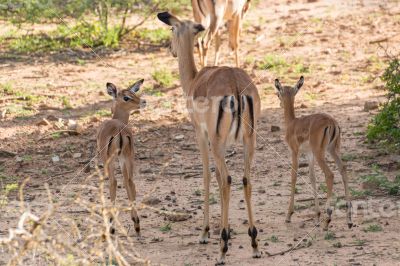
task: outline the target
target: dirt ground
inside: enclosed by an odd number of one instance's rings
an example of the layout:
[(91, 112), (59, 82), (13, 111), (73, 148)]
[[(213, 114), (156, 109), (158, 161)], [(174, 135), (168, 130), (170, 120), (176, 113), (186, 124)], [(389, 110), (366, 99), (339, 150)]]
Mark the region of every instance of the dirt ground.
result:
[[(233, 179), (230, 213), (230, 225), (233, 231), (226, 262), (231, 265), (400, 265), (399, 204), (397, 197), (388, 197), (378, 193), (368, 196), (354, 195), (353, 210), (355, 227), (348, 229), (344, 212), (336, 208), (329, 230), (333, 237), (313, 225), (313, 204), (306, 163), (299, 170), (295, 212), (289, 225), (284, 222), (289, 198), (290, 164), (288, 149), (284, 142), (283, 114), (273, 90), (273, 80), (278, 76), (283, 84), (294, 84), (300, 75), (289, 66), (287, 73), (277, 73), (276, 69), (260, 70), (255, 67), (266, 55), (278, 55), (288, 62), (300, 62), (306, 68), (305, 83), (297, 98), (296, 115), (326, 112), (335, 117), (343, 130), (342, 153), (346, 160), (352, 191), (362, 191), (360, 176), (370, 174), (375, 163), (390, 179), (399, 174), (399, 156), (389, 154), (366, 143), (365, 132), (369, 122), (376, 110), (364, 111), (364, 104), (368, 101), (384, 102), (385, 98), (379, 76), (385, 67), (386, 52), (400, 52), (400, 3), (396, 1), (274, 1), (264, 1), (251, 8), (245, 19), (240, 51), (243, 66), (255, 81), (262, 99), (262, 114), (258, 123), (257, 148), (252, 171), (253, 201), (260, 248), (263, 253), (262, 259), (252, 259), (250, 241), (247, 232), (247, 215), (241, 182), (243, 154), (241, 143), (229, 149), (227, 159)], [(111, 100), (105, 93), (105, 83), (109, 81), (121, 86), (143, 77), (146, 84), (155, 84), (151, 74), (155, 68), (163, 67), (172, 69), (177, 75), (177, 62), (164, 47), (144, 50), (127, 47), (111, 53), (99, 53), (99, 57), (93, 56), (92, 51), (52, 53), (40, 56), (3, 54), (0, 58), (0, 80), (2, 84), (11, 83), (14, 89), (40, 97), (40, 102), (29, 106), (13, 99), (0, 99), (0, 109), (13, 108), (19, 112), (7, 112), (0, 122), (0, 149), (14, 154), (0, 154), (0, 167), (3, 185), (30, 177), (25, 194), (26, 202), (33, 212), (39, 213), (47, 204), (44, 183), (48, 182), (61, 207), (58, 212), (70, 214), (75, 220), (83, 220), (85, 215), (69, 202), (77, 194), (92, 197), (79, 186), (88, 174), (83, 168), (95, 154), (95, 133), (102, 120), (107, 119)], [(218, 256), (219, 196), (216, 180), (211, 181), (211, 237), (208, 245), (197, 244), (203, 216), (203, 184), (201, 176), (201, 163), (193, 129), (188, 120), (179, 80), (170, 88), (161, 88), (163, 95), (144, 95), (147, 101), (147, 108), (131, 116), (131, 121), (134, 131), (139, 174), (135, 180), (140, 202), (147, 193), (160, 201), (152, 207), (172, 211), (186, 211), (192, 217), (185, 221), (170, 223), (171, 230), (160, 231), (169, 222), (150, 208), (141, 211), (142, 239), (136, 241), (135, 250), (155, 264), (174, 265), (212, 265)], [(8, 227), (15, 227), (19, 216), (17, 192), (8, 195), (8, 203), (1, 207), (0, 222), (0, 236), (8, 236)], [(56, 121), (50, 121), (50, 125), (37, 125), (42, 119), (50, 117), (77, 120), (82, 127), (82, 135), (57, 134)], [(233, 57), (227, 47), (226, 34), (223, 34), (222, 64), (233, 66)], [(127, 203), (127, 198), (118, 169), (119, 184), (117, 199), (118, 204)], [(335, 175), (335, 195), (344, 196), (340, 175), (332, 163)], [(277, 253), (298, 245), (306, 247), (276, 256), (269, 256), (265, 253)], [(131, 223), (128, 213), (122, 213), (119, 218), (127, 228)], [(316, 172), (320, 184), (325, 182), (319, 167)], [(67, 109), (61, 97), (67, 97), (72, 108)], [(164, 26), (154, 18), (148, 25)], [(0, 256), (0, 264), (6, 263), (7, 254)], [(369, 229), (375, 227), (382, 228), (378, 233)], [(77, 58), (84, 58), (84, 63), (77, 63)], [(90, 185), (96, 186), (96, 179), (92, 179)], [(278, 126), (280, 130), (271, 130), (271, 126)], [(318, 192), (324, 196), (323, 185)], [(52, 161), (56, 155), (60, 161)], [(37, 264), (46, 264), (38, 259)]]

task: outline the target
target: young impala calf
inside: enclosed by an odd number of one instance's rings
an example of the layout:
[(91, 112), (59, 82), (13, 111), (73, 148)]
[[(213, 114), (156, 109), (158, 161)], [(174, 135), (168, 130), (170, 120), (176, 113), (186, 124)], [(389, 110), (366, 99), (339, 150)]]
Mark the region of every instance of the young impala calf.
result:
[(216, 177), (219, 187), (221, 202), (221, 224), (220, 257), (217, 264), (223, 264), (228, 247), (229, 230), (228, 217), (231, 185), (232, 179), (228, 172), (225, 157), (226, 148), (230, 141), (243, 140), (244, 146), (244, 171), (243, 184), (249, 219), (249, 227), (248, 231), (253, 249), (253, 257), (260, 258), (257, 240), (257, 230), (254, 224), (251, 201), (251, 190), (250, 169), (254, 153), (256, 141), (255, 129), (260, 110), (260, 100), (257, 89), (246, 72), (238, 68), (222, 67), (205, 67), (199, 73), (195, 66), (193, 53), (195, 36), (200, 32), (204, 30), (203, 26), (190, 21), (182, 21), (167, 12), (158, 13), (158, 18), (163, 22), (172, 27), (172, 38), (170, 47), (172, 55), (178, 58), (180, 78), (191, 120), (194, 126), (202, 159), (204, 184), (205, 191), (204, 196), (204, 223), (200, 243), (208, 243), (209, 225), (209, 190), (210, 182), (209, 153), (209, 144), (216, 163)]
[[(123, 182), (127, 192), (129, 200), (133, 203), (136, 198), (136, 194), (135, 185), (133, 181), (134, 174), (136, 171), (134, 161), (134, 151), (132, 130), (128, 125), (130, 112), (144, 106), (146, 102), (136, 95), (144, 81), (143, 79), (138, 81), (127, 89), (122, 90), (118, 90), (116, 86), (111, 83), (107, 83), (107, 93), (113, 97), (112, 110), (113, 115), (111, 120), (104, 121), (99, 129), (97, 137), (97, 147), (102, 161), (105, 167), (105, 175), (109, 177), (110, 181), (110, 197), (113, 204), (115, 204), (117, 183), (114, 173), (114, 158), (118, 157), (119, 162), (123, 176)], [(132, 207), (131, 216), (138, 236), (140, 232), (139, 217), (134, 207)], [(111, 227), (111, 233), (114, 233), (114, 229)], [(111, 217), (110, 222), (113, 222)]]
[(309, 160), (309, 173), (314, 195), (315, 201), (316, 223), (319, 224), (320, 211), (319, 208), (319, 198), (317, 194), (316, 183), (314, 172), (314, 158), (324, 173), (327, 186), (327, 201), (326, 205), (327, 217), (324, 224), (324, 230), (328, 230), (327, 229), (331, 220), (332, 211), (331, 206), (333, 183), (333, 174), (326, 163), (325, 152), (328, 151), (336, 162), (343, 180), (347, 210), (347, 217), (348, 227), (352, 228), (351, 211), (351, 204), (348, 185), (348, 178), (346, 174), (345, 167), (340, 157), (340, 136), (341, 130), (336, 120), (327, 114), (319, 113), (295, 118), (294, 105), (295, 96), (305, 81), (303, 75), (293, 88), (288, 86), (282, 86), (277, 78), (275, 81), (275, 86), (281, 105), (284, 109), (284, 117), (286, 129), (286, 134), (285, 139), (291, 151), (292, 160), (291, 183), (291, 194), (286, 222), (290, 222), (294, 209), (294, 198), (297, 175), (299, 152), (306, 152)]
[(238, 54), (239, 42), (239, 37), (241, 30), (241, 25), (244, 15), (247, 11), (250, 5), (250, 0), (192, 0), (192, 5), (195, 22), (199, 23), (204, 26), (206, 30), (204, 35), (198, 38), (198, 44), (201, 66), (207, 66), (207, 52), (213, 38), (215, 38), (215, 52), (214, 65), (218, 65), (219, 54), (219, 50), (221, 42), (220, 37), (220, 29), (223, 25), (224, 20), (228, 22), (229, 46), (234, 52), (236, 66), (239, 67), (239, 58)]

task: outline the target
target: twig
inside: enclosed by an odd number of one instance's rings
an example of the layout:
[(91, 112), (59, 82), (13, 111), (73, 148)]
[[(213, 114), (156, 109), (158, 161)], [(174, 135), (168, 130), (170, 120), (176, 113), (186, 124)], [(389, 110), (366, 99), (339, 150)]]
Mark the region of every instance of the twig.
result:
[[(265, 252), (267, 255), (273, 257), (271, 256), (284, 255), (286, 253), (290, 252), (304, 248), (310, 247), (307, 245), (302, 244), (304, 245), (300, 245), (294, 248), (289, 248), (285, 250), (275, 253), (270, 253), (266, 251)], [(308, 243), (310, 243), (309, 241)]]

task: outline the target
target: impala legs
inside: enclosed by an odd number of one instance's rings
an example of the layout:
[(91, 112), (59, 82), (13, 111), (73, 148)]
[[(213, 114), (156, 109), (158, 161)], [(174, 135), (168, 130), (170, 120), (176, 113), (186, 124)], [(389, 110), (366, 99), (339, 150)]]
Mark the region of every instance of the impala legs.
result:
[(292, 155), (292, 160), (291, 179), (291, 193), (288, 210), (286, 220), (284, 220), (288, 223), (292, 222), (291, 221), (291, 217), (294, 212), (294, 197), (296, 184), (297, 180), (298, 160), (298, 151), (294, 149), (291, 149)]
[(238, 54), (239, 40), (240, 31), (241, 19), (240, 15), (236, 15), (229, 23), (228, 25), (229, 29), (229, 44), (230, 48), (234, 51), (236, 67), (239, 67), (240, 63)]
[(249, 226), (248, 233), (251, 238), (251, 243), (253, 250), (253, 258), (260, 258), (261, 254), (258, 249), (257, 236), (257, 230), (254, 225), (254, 221), (251, 201), (252, 187), (250, 179), (250, 174), (251, 164), (253, 159), (255, 146), (255, 137), (254, 133), (249, 137), (243, 137), (244, 149), (244, 161), (245, 165), (243, 181), (244, 193), (248, 212)]
[(219, 57), (220, 51), (219, 53), (221, 42), (220, 33), (220, 29), (219, 31), (218, 29), (215, 35), (215, 51), (214, 66), (217, 66), (218, 65)]
[(315, 221), (315, 225), (319, 225), (320, 214), (319, 203), (319, 198), (316, 186), (315, 170), (314, 163), (314, 156), (312, 153), (308, 154), (309, 164), (309, 172), (310, 182), (312, 186), (314, 198), (315, 207), (314, 205), (315, 211), (315, 216), (316, 214)]
[(332, 172), (328, 166), (325, 159), (325, 155), (323, 151), (314, 152), (315, 156), (316, 154), (316, 159), (325, 176), (325, 178), (327, 186), (327, 196), (326, 207), (327, 217), (324, 224), (323, 230), (327, 230), (330, 222), (331, 222), (332, 214), (333, 211), (331, 205), (333, 190), (333, 178), (334, 176)]
[(131, 203), (131, 218), (134, 223), (135, 230), (138, 236), (139, 234), (140, 236), (140, 221), (137, 213), (136, 206), (134, 206), (136, 198), (136, 190), (135, 185), (133, 181), (134, 166), (132, 161), (126, 160), (121, 164), (121, 168), (123, 173), (123, 180), (125, 188), (126, 188), (129, 200)]
[(221, 225), (221, 233), (220, 248), (221, 254), (217, 264), (225, 264), (225, 255), (228, 250), (229, 228), (228, 220), (229, 214), (229, 206), (231, 187), (232, 178), (228, 173), (227, 167), (225, 161), (225, 143), (221, 143), (217, 141), (214, 141), (211, 146), (211, 148), (218, 170), (220, 174), (220, 182), (218, 182), (220, 191), (222, 191), (221, 206), (222, 210)]
[(350, 229), (353, 225), (351, 215), (352, 217), (352, 206), (349, 192), (348, 183), (348, 178), (347, 176), (345, 167), (339, 155), (338, 156), (339, 152), (337, 149), (333, 148), (334, 149), (329, 149), (329, 152), (334, 159), (337, 166), (338, 166), (340, 174), (341, 174), (344, 186), (347, 211), (347, 220), (348, 226)]
[[(105, 175), (109, 177), (110, 183), (110, 198), (113, 206), (115, 206), (116, 194), (117, 185), (117, 181), (115, 177), (114, 171), (115, 167), (114, 162), (114, 155), (112, 155), (105, 160)], [(111, 225), (110, 230), (110, 233), (113, 234), (115, 233), (115, 230), (113, 226)], [(110, 225), (113, 221), (113, 217), (110, 217)], [(107, 157), (102, 157), (105, 158)]]
[[(203, 230), (200, 236), (199, 242), (202, 244), (208, 243), (209, 231), (209, 201), (210, 177), (209, 158), (209, 154), (208, 141), (207, 137), (201, 134), (197, 134), (197, 139), (202, 159), (203, 167), (203, 171), (204, 191), (205, 189), (204, 196), (204, 213)], [(197, 129), (196, 132), (200, 132)], [(218, 176), (217, 179), (218, 181)]]

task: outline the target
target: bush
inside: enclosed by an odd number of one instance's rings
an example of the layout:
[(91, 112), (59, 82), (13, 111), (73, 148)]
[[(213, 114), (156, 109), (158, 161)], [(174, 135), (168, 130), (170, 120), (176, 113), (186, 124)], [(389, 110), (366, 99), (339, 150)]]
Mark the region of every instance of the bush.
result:
[(389, 67), (385, 71), (381, 79), (386, 83), (386, 87), (388, 90), (388, 101), (383, 106), (379, 113), (375, 116), (368, 127), (367, 133), (367, 137), (369, 141), (373, 142), (377, 141), (387, 147), (391, 147), (400, 152), (400, 78), (400, 59), (394, 59), (389, 63)]
[[(140, 26), (158, 10), (173, 10), (173, 12), (178, 13), (190, 6), (190, 0), (184, 0), (173, 1), (165, 0), (128, 0), (124, 1), (116, 0), (85, 0), (87, 1), (73, 0), (66, 1), (58, 0), (17, 0), (13, 1), (7, 0), (0, 0), (0, 18), (8, 21), (21, 27), (24, 23), (45, 23), (52, 22), (60, 25), (57, 30), (49, 34), (29, 35), (13, 40), (10, 44), (10, 49), (21, 52), (28, 52), (52, 50), (57, 50), (68, 47), (73, 48), (104, 46), (109, 47), (117, 47), (121, 39), (129, 33), (135, 31)], [(156, 32), (148, 36), (151, 41), (166, 40), (165, 32)], [(129, 25), (125, 22), (133, 14), (138, 15), (141, 19), (134, 25)], [(74, 26), (67, 28), (65, 21)]]

